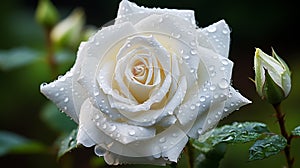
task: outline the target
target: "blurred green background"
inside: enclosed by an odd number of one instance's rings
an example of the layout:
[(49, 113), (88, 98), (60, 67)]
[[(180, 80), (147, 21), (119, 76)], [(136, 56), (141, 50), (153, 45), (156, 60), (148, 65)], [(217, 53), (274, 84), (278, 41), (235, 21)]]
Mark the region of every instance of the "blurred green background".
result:
[[(175, 1), (161, 0), (135, 0), (136, 4), (152, 7), (187, 9), (194, 9), (199, 27), (205, 27), (221, 19), (225, 19), (232, 29), (230, 58), (235, 64), (233, 71), (233, 85), (244, 95), (253, 101), (253, 103), (237, 111), (222, 121), (220, 125), (237, 121), (257, 121), (267, 123), (272, 131), (280, 133), (271, 106), (267, 103), (260, 100), (255, 92), (254, 84), (248, 78), (254, 76), (253, 59), (255, 47), (259, 47), (270, 55), (272, 46), (278, 55), (286, 61), (292, 71), (292, 91), (289, 98), (283, 102), (283, 108), (286, 113), (287, 129), (291, 130), (300, 124), (300, 114), (298, 106), (300, 87), (296, 84), (300, 82), (300, 51), (299, 42), (300, 36), (298, 23), (300, 18), (299, 6), (289, 1), (232, 0), (222, 1), (200, 0), (179, 0)], [(13, 51), (18, 51), (30, 60), (30, 54), (40, 55), (36, 61), (27, 65), (26, 60), (23, 66), (9, 69), (3, 67), (0, 71), (0, 130), (10, 131), (30, 139), (35, 140), (49, 146), (55, 143), (57, 137), (65, 133), (57, 131), (53, 125), (45, 120), (45, 114), (40, 113), (48, 101), (39, 91), (39, 87), (42, 82), (49, 82), (53, 80), (50, 69), (43, 58), (45, 47), (45, 39), (42, 27), (35, 22), (35, 12), (37, 5), (37, 0), (0, 0), (0, 54), (4, 55)], [(35, 153), (27, 154), (10, 154), (0, 157), (0, 167), (94, 167), (101, 165), (103, 161), (95, 158), (92, 149), (81, 148), (75, 150), (63, 157), (60, 161), (56, 161), (55, 150), (42, 154)], [(75, 7), (82, 7), (86, 15), (86, 25), (92, 25), (99, 27), (115, 18), (118, 7), (119, 0), (102, 1), (104, 0), (75, 0), (71, 1), (63, 0), (53, 0), (54, 5), (58, 8), (62, 18), (66, 17)], [(282, 168), (285, 162), (283, 153), (264, 160), (251, 162), (247, 161), (250, 144), (240, 145), (229, 145), (224, 158), (221, 162), (221, 168), (250, 168), (267, 167)], [(59, 54), (63, 63), (58, 69), (59, 74), (63, 74), (72, 66), (75, 56), (75, 50), (68, 50)], [(292, 153), (296, 160), (295, 168), (300, 166), (300, 139), (292, 141)], [(88, 158), (94, 158), (91, 162)]]

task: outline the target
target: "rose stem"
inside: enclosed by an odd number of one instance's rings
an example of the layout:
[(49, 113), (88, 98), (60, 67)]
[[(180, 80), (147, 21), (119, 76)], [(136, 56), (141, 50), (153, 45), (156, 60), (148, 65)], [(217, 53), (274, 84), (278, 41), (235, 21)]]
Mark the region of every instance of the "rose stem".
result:
[(53, 42), (50, 35), (52, 29), (50, 28), (46, 28), (45, 31), (46, 39), (47, 55), (47, 62), (50, 67), (52, 78), (55, 78), (57, 74), (57, 65), (54, 54), (54, 49)]
[(285, 114), (283, 114), (280, 107), (280, 103), (276, 104), (273, 104), (273, 106), (276, 112), (276, 116), (280, 127), (281, 134), (286, 138), (287, 142), (287, 144), (284, 150), (285, 155), (288, 166), (288, 168), (292, 168), (294, 162), (294, 158), (291, 156), (290, 152), (290, 148), (292, 137), (287, 133), (285, 125)]
[(188, 141), (188, 142), (184, 150), (185, 155), (188, 163), (188, 168), (192, 168), (194, 167), (193, 164), (194, 163), (193, 156), (194, 158), (193, 147), (191, 141)]

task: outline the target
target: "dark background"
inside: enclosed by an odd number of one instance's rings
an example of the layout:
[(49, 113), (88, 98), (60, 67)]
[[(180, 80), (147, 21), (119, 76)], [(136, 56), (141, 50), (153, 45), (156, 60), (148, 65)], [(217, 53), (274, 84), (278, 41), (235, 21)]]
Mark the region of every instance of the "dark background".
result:
[[(276, 120), (272, 115), (273, 113), (271, 106), (265, 102), (261, 102), (255, 92), (254, 84), (247, 78), (254, 77), (253, 62), (255, 47), (260, 48), (270, 55), (272, 46), (278, 55), (282, 57), (291, 67), (293, 80), (291, 96), (283, 103), (283, 107), (286, 112), (287, 128), (291, 130), (300, 124), (300, 112), (298, 107), (300, 88), (297, 84), (300, 80), (300, 73), (299, 58), (300, 54), (299, 43), (300, 36), (299, 29), (300, 6), (291, 1), (251, 0), (230, 0), (222, 1), (200, 0), (179, 0), (175, 1), (161, 0), (135, 0), (136, 4), (152, 7), (187, 9), (195, 9), (196, 19), (199, 27), (205, 27), (221, 19), (225, 19), (231, 28), (231, 48), (229, 57), (235, 64), (233, 71), (233, 86), (254, 102), (250, 105), (242, 108), (223, 120), (220, 124), (230, 123), (234, 121), (259, 121), (268, 123), (272, 131), (279, 133)], [(31, 139), (35, 139), (51, 145), (57, 136), (56, 132), (48, 128), (46, 124), (41, 120), (40, 111), (46, 100), (39, 92), (39, 85), (45, 81), (49, 81), (49, 75), (45, 75), (48, 70), (43, 65), (37, 63), (24, 67), (10, 71), (0, 71), (0, 129), (15, 132)], [(44, 47), (43, 29), (34, 21), (34, 14), (38, 1), (30, 0), (0, 0), (0, 50), (7, 50), (15, 47), (26, 46), (40, 49)], [(114, 19), (117, 12), (119, 0), (74, 0), (70, 1), (64, 0), (53, 0), (54, 5), (58, 8), (62, 19), (66, 16), (76, 7), (82, 7), (86, 14), (86, 24), (98, 27)], [(83, 163), (94, 154), (91, 149), (79, 149), (64, 158), (65, 162), (56, 162), (55, 156), (49, 155), (9, 155), (0, 158), (0, 167), (65, 167), (73, 163), (65, 163), (71, 160), (75, 162), (77, 167), (85, 167)], [(228, 147), (225, 157), (221, 163), (221, 168), (234, 168), (281, 167), (285, 164), (284, 155), (280, 154), (265, 160), (252, 162), (247, 162), (249, 144), (242, 145), (233, 145)], [(296, 158), (296, 166), (300, 167), (300, 145), (298, 140), (293, 141), (293, 154)], [(60, 73), (64, 73), (70, 67), (65, 67)]]

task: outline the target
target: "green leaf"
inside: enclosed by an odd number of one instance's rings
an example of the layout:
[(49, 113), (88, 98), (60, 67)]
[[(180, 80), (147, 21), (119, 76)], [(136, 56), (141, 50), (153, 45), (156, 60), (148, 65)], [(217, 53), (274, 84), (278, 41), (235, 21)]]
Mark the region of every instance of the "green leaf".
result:
[(12, 70), (12, 69), (27, 65), (37, 60), (41, 54), (42, 53), (38, 51), (30, 48), (22, 47), (20, 48), (16, 48), (9, 50), (0, 50), (0, 69), (3, 70)]
[(66, 116), (65, 113), (60, 112), (59, 109), (52, 103), (50, 102), (46, 104), (42, 110), (41, 117), (44, 122), (51, 128), (55, 131), (62, 133), (68, 133), (70, 132), (77, 127), (77, 124), (73, 121), (72, 121), (70, 117)]
[(11, 132), (4, 131), (0, 131), (0, 156), (11, 153), (16, 154), (25, 154), (42, 153), (46, 152), (46, 147), (42, 144), (38, 142), (31, 140)]
[(296, 127), (292, 132), (292, 135), (296, 136), (300, 136), (300, 126)]
[(224, 157), (226, 150), (226, 145), (225, 143), (221, 143), (221, 144), (216, 145), (213, 150), (210, 151), (206, 153), (200, 152), (198, 153), (196, 158), (195, 161), (195, 167), (204, 168), (218, 168), (220, 164), (220, 162)]
[(287, 140), (282, 136), (278, 135), (270, 135), (261, 140), (257, 140), (254, 144), (249, 150), (250, 155), (249, 158), (250, 161), (256, 160), (260, 160), (276, 154), (283, 150), (287, 144)]
[(205, 152), (212, 150), (214, 146), (220, 143), (226, 143), (231, 144), (240, 143), (244, 143), (255, 140), (265, 133), (268, 133), (269, 131), (266, 125), (267, 124), (255, 122), (247, 122), (241, 123), (235, 122), (231, 125), (225, 125), (219, 128), (213, 129), (213, 130), (206, 133), (197, 140), (193, 142), (193, 146), (197, 148), (199, 150)]
[(65, 136), (61, 142), (60, 147), (59, 149), (57, 158), (59, 159), (60, 158), (65, 154), (73, 149), (77, 147), (77, 142), (76, 137), (78, 132), (78, 128), (76, 129), (75, 129), (67, 136)]

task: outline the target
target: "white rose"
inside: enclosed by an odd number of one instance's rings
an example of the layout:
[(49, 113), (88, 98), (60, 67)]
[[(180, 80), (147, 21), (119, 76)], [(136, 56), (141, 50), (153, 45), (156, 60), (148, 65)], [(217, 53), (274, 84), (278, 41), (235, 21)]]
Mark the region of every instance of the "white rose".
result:
[(108, 164), (134, 163), (153, 164), (163, 165), (172, 162), (176, 162), (189, 137), (195, 138), (214, 127), (219, 121), (233, 111), (250, 102), (230, 86), (231, 74), (233, 64), (228, 58), (230, 37), (229, 36), (230, 30), (224, 20), (202, 29), (196, 27), (193, 10), (155, 9), (140, 7), (133, 3), (123, 0), (120, 4), (118, 14), (114, 24), (100, 30), (86, 42), (82, 42), (77, 55), (77, 59), (73, 68), (63, 76), (51, 83), (41, 86), (41, 92), (54, 102), (63, 111), (79, 124), (79, 129), (77, 137), (77, 142), (87, 147), (95, 146), (95, 153), (100, 156), (104, 156), (105, 160)]

